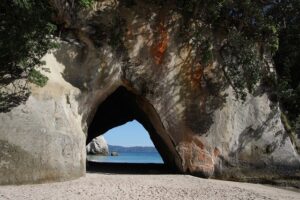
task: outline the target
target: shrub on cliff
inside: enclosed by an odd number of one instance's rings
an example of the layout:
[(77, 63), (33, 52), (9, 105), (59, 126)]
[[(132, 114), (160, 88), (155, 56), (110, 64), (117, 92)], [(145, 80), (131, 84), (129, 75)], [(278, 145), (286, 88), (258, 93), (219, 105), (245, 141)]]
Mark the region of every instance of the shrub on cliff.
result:
[[(247, 92), (253, 92), (259, 81), (266, 82), (271, 86), (273, 95), (281, 102), (281, 104), (295, 128), (297, 119), (299, 119), (300, 103), (299, 69), (298, 65), (300, 52), (299, 42), (300, 28), (300, 11), (299, 0), (245, 0), (241, 1), (233, 0), (214, 0), (210, 1), (204, 0), (144, 0), (153, 4), (168, 4), (170, 8), (182, 14), (183, 18), (182, 30), (186, 40), (191, 41), (198, 53), (200, 62), (205, 66), (212, 62), (213, 56), (212, 49), (219, 51), (222, 58), (222, 71), (227, 82), (234, 90), (237, 97), (244, 100)], [(0, 112), (7, 111), (12, 107), (25, 100), (28, 96), (26, 85), (28, 81), (33, 82), (42, 87), (48, 79), (36, 69), (44, 64), (39, 60), (47, 51), (53, 47), (52, 36), (55, 30), (55, 26), (51, 21), (53, 13), (51, 9), (50, 0), (1, 0), (0, 5)], [(67, 3), (79, 9), (91, 6), (94, 0), (66, 0)], [(278, 78), (266, 62), (265, 54), (274, 56)], [(221, 46), (215, 45), (215, 32), (223, 36)], [(134, 5), (134, 0), (126, 0), (128, 5)], [(19, 82), (22, 86), (15, 87), (16, 80), (24, 80)]]
[(275, 64), (278, 77), (277, 88), (277, 92), (279, 100), (284, 110), (290, 121), (292, 126), (300, 137), (300, 131), (299, 127), (300, 123), (300, 44), (300, 1), (296, 0), (289, 0), (284, 2), (285, 6), (279, 7), (276, 11), (277, 15), (281, 22), (281, 29), (279, 37), (279, 48), (274, 57)]
[[(177, 9), (181, 12), (187, 25), (184, 30), (190, 38), (196, 38), (193, 40), (196, 47), (200, 43), (204, 44), (208, 43), (212, 45), (200, 45), (199, 51), (199, 55), (208, 55), (211, 48), (206, 47), (213, 46), (215, 39), (212, 33), (222, 33), (218, 35), (223, 35), (223, 44), (218, 50), (222, 56), (223, 63), (222, 64), (224, 74), (228, 83), (234, 88), (237, 98), (244, 99), (247, 91), (253, 92), (258, 82), (264, 83), (268, 82), (270, 91), (281, 104), (289, 119), (293, 128), (296, 128), (297, 122), (300, 118), (300, 70), (299, 66), (300, 60), (300, 0), (287, 0), (283, 1), (279, 0), (246, 0), (242, 1), (222, 0), (207, 1), (203, 0), (176, 0)], [(266, 55), (274, 56), (275, 66), (276, 72), (268, 67), (268, 60), (263, 57)], [(211, 36), (203, 37), (202, 31), (211, 32)], [(193, 27), (192, 30), (186, 27)]]
[(54, 47), (54, 43), (52, 41), (52, 35), (55, 30), (55, 25), (51, 23), (51, 8), (47, 0), (2, 0), (0, 3), (0, 112), (9, 111), (10, 108), (26, 100), (29, 93), (27, 86), (28, 81), (35, 83), (40, 86), (46, 85), (47, 78), (39, 72), (38, 68), (44, 64), (41, 60), (42, 56), (50, 49)]

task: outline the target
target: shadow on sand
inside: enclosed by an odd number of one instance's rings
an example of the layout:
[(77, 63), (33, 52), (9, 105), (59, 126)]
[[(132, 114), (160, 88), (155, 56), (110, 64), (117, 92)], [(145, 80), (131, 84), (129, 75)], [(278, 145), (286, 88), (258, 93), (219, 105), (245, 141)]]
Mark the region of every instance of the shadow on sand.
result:
[(159, 174), (178, 174), (178, 172), (167, 167), (166, 165), (162, 164), (149, 164), (123, 163), (100, 163), (87, 161), (87, 172), (92, 173), (99, 173), (120, 174), (130, 174), (134, 175), (143, 174), (154, 174), (152, 175)]

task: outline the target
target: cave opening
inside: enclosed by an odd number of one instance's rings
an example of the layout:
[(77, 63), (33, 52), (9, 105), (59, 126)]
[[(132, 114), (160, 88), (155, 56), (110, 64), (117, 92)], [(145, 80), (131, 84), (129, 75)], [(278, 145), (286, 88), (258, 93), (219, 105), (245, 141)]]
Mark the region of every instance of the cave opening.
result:
[[(163, 161), (163, 166), (159, 166), (159, 168), (174, 172), (178, 170), (176, 167), (176, 162), (175, 149), (171, 139), (165, 132), (160, 119), (151, 104), (141, 97), (123, 86), (118, 88), (103, 101), (98, 107), (89, 125), (86, 144), (88, 144), (95, 138), (106, 133), (109, 130), (135, 120), (142, 125), (149, 134), (150, 138), (161, 157)], [(88, 170), (92, 168), (94, 169), (98, 167), (102, 168), (106, 166), (104, 163), (87, 162), (87, 166)], [(137, 166), (137, 165), (122, 163), (116, 168), (124, 168), (141, 167), (141, 165)], [(147, 168), (157, 168), (157, 166), (151, 165), (153, 166), (147, 165)], [(112, 168), (112, 163), (107, 167)]]
[(162, 164), (164, 163), (159, 153), (155, 147), (148, 133), (140, 123), (134, 120), (125, 124), (111, 129), (100, 137), (90, 143), (87, 147), (87, 160), (92, 162), (107, 163), (122, 163), (145, 164)]

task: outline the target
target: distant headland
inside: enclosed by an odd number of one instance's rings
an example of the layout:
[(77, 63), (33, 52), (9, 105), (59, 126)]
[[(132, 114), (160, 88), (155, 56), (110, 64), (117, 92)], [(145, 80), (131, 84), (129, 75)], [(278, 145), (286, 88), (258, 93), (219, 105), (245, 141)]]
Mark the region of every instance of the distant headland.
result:
[(132, 153), (154, 153), (154, 152), (156, 153), (157, 151), (155, 147), (143, 146), (138, 146), (128, 147), (113, 145), (108, 145), (110, 153), (111, 152), (115, 152)]

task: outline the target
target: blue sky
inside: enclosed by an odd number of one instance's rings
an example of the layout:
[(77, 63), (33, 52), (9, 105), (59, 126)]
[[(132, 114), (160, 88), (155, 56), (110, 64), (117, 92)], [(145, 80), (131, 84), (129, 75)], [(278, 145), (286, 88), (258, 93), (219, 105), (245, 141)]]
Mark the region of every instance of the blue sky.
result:
[(134, 120), (123, 125), (109, 130), (109, 131), (104, 134), (104, 136), (108, 144), (112, 145), (129, 146), (154, 146), (152, 142), (148, 133), (140, 123), (135, 120)]

